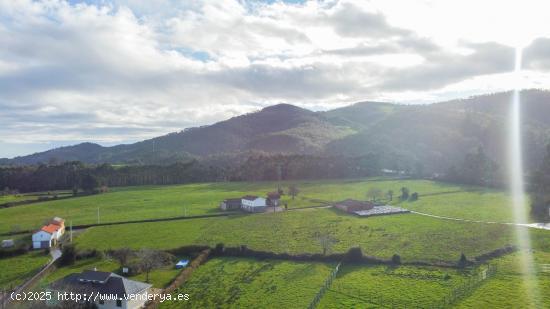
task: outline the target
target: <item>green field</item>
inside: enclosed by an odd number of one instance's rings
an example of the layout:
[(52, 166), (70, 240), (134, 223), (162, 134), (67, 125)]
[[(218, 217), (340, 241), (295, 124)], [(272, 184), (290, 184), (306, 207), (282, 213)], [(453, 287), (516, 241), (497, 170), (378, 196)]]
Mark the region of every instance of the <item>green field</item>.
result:
[[(220, 212), (218, 205), (225, 198), (239, 197), (248, 194), (264, 195), (268, 192), (276, 190), (276, 183), (270, 182), (244, 183), (240, 182), (234, 183), (215, 183), (161, 186), (151, 186), (115, 188), (108, 193), (20, 206), (0, 210), (0, 233), (5, 233), (17, 229), (36, 229), (45, 221), (54, 216), (59, 216), (76, 225), (98, 223), (98, 208), (100, 215), (100, 222), (115, 222), (144, 219), (175, 217), (189, 215), (211, 214)], [(424, 194), (470, 190), (459, 186), (421, 180), (381, 180), (365, 179), (361, 180), (301, 181), (282, 183), (282, 188), (286, 190), (289, 184), (296, 184), (301, 192), (294, 200), (287, 196), (283, 196), (282, 203), (288, 203), (290, 209), (321, 204), (319, 200), (334, 201), (350, 198), (361, 199), (366, 199), (366, 192), (373, 187), (379, 188), (385, 192), (391, 189), (397, 195), (401, 187), (407, 187), (413, 192)], [(401, 203), (407, 206), (413, 203)], [(12, 219), (17, 217), (17, 223)]]
[(31, 278), (35, 274), (51, 260), (50, 255), (43, 254), (45, 252), (41, 250), (14, 257), (0, 259), (0, 289), (8, 289), (13, 288), (21, 284), (26, 280)]
[(451, 217), (472, 220), (504, 222), (513, 222), (513, 215), (509, 196), (499, 191), (487, 189), (483, 191), (469, 191), (441, 194), (426, 196), (421, 196), (419, 201), (400, 203), (400, 206), (416, 211), (435, 215)]
[[(526, 273), (521, 270), (520, 263), (520, 254), (517, 253), (498, 259), (494, 262), (497, 266), (497, 274), (480, 287), (469, 297), (457, 304), (457, 308), (494, 308), (498, 307), (505, 308), (548, 308), (550, 301), (550, 272), (542, 272), (539, 264), (550, 264), (550, 253), (546, 252), (535, 252), (534, 257), (535, 268), (534, 272), (530, 272), (531, 276), (526, 276)], [(533, 294), (533, 298), (528, 296)]]
[(34, 201), (42, 197), (47, 197), (52, 198), (56, 195), (59, 197), (63, 197), (73, 194), (69, 191), (60, 190), (60, 191), (41, 192), (37, 192), (17, 194), (0, 195), (0, 205), (6, 203), (26, 201)]
[(377, 308), (381, 307), (394, 308), (433, 308), (438, 306), (443, 298), (467, 279), (469, 275), (456, 270), (430, 267), (411, 267), (403, 266), (399, 267), (375, 266), (368, 267), (362, 266), (344, 266), (323, 298), (318, 308)]
[[(508, 194), (496, 190), (452, 185), (422, 180), (384, 180), (364, 179), (356, 180), (286, 182), (282, 186), (285, 190), (289, 184), (296, 184), (301, 192), (295, 200), (285, 195), (283, 202), (289, 204), (290, 211), (252, 215), (235, 211), (232, 216), (94, 227), (76, 231), (75, 240), (76, 248), (105, 250), (125, 247), (168, 250), (188, 245), (204, 245), (247, 246), (251, 249), (295, 254), (323, 252), (318, 236), (326, 234), (336, 240), (330, 251), (334, 253), (342, 253), (357, 245), (367, 255), (388, 259), (394, 254), (399, 254), (403, 262), (456, 263), (463, 252), (470, 259), (506, 246), (516, 244), (515, 226), (448, 220), (415, 214), (362, 218), (329, 208), (300, 209), (346, 198), (365, 199), (369, 188), (392, 189), (396, 195), (391, 203), (411, 210), (441, 216), (483, 221), (512, 222)], [(0, 233), (12, 230), (37, 228), (46, 219), (59, 215), (75, 225), (95, 223), (99, 207), (101, 222), (109, 222), (182, 216), (219, 213), (218, 202), (226, 198), (252, 194), (262, 195), (277, 188), (273, 182), (253, 183), (222, 183), (116, 188), (108, 193), (0, 209)], [(164, 303), (165, 308), (194, 307), (305, 307), (320, 287), (333, 266), (328, 264), (263, 261), (249, 259), (215, 258), (197, 269), (180, 291), (193, 296), (188, 303)], [(398, 268), (354, 266), (346, 265), (320, 304), (322, 308), (352, 307), (363, 308), (386, 306), (403, 307), (429, 307), (439, 301), (469, 276), (449, 269), (403, 266)], [(530, 307), (523, 284), (525, 276), (518, 271), (516, 254), (494, 260), (498, 265), (497, 275), (484, 282), (475, 292), (458, 303), (460, 308), (511, 307)], [(50, 258), (34, 252), (17, 258), (0, 259), (0, 285), (13, 282), (23, 282)], [(108, 259), (87, 259), (69, 267), (60, 268), (43, 280), (42, 285), (71, 273), (95, 267), (107, 271), (116, 271), (119, 265)], [(550, 263), (550, 231), (528, 229), (538, 263)], [(169, 283), (178, 272), (170, 267), (157, 270), (151, 274), (152, 283), (159, 288)], [(550, 304), (546, 291), (550, 289), (549, 273), (544, 273), (531, 280), (539, 287), (541, 305)], [(400, 187), (408, 187), (411, 192), (419, 192), (420, 200), (400, 202), (397, 197)], [(146, 275), (142, 274), (132, 278), (143, 282)], [(9, 238), (28, 239), (25, 235)], [(508, 297), (511, 290), (516, 296)]]
[[(113, 272), (119, 272), (119, 264), (113, 260), (105, 258), (104, 259), (98, 258), (90, 258), (76, 261), (75, 264), (58, 268), (53, 272), (44, 277), (40, 282), (39, 286), (44, 287), (48, 284), (64, 277), (72, 273), (76, 273), (88, 270), (98, 269), (98, 271)], [(150, 274), (150, 283), (156, 288), (162, 288), (168, 285), (177, 275), (182, 270), (177, 270), (174, 266), (170, 265), (153, 270)], [(134, 276), (130, 276), (127, 278), (140, 281), (145, 282), (147, 274), (143, 273)]]
[[(410, 214), (364, 218), (341, 214), (331, 209), (308, 209), (271, 214), (245, 215), (239, 217), (184, 220), (154, 223), (132, 224), (89, 228), (76, 239), (77, 246), (84, 249), (112, 249), (121, 247), (169, 249), (191, 244), (204, 244), (213, 246), (218, 243), (223, 243), (227, 246), (245, 245), (253, 249), (278, 252), (299, 253), (321, 253), (321, 248), (318, 241), (318, 233), (329, 233), (338, 241), (333, 248), (334, 252), (344, 252), (353, 246), (360, 246), (365, 254), (389, 259), (395, 253), (400, 254), (404, 261), (445, 261), (452, 262), (457, 261), (461, 253), (465, 253), (470, 258), (515, 243), (514, 228), (506, 225), (474, 223), (450, 221)], [(531, 231), (538, 247), (550, 248), (550, 239), (544, 231)]]
[(190, 295), (190, 301), (166, 302), (162, 303), (160, 308), (305, 308), (321, 287), (335, 265), (316, 263), (305, 263), (282, 261), (260, 261), (249, 259), (217, 258), (209, 261), (194, 272), (189, 280), (174, 293), (186, 293)]

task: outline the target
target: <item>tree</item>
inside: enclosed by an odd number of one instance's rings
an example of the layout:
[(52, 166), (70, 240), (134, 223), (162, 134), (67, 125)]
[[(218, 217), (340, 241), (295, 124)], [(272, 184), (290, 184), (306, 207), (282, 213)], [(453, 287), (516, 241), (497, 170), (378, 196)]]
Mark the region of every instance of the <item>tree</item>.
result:
[(394, 191), (390, 189), (390, 190), (387, 191), (386, 195), (390, 202), (391, 201), (393, 200)]
[(290, 185), (288, 188), (288, 194), (292, 197), (293, 201), (295, 198), (299, 193), (300, 192), (296, 185)]
[(137, 255), (140, 261), (139, 264), (141, 268), (146, 274), (146, 282), (149, 282), (149, 275), (152, 270), (161, 266), (164, 265), (171, 260), (171, 256), (165, 252), (152, 250), (148, 249), (143, 249), (138, 251)]
[(323, 234), (319, 236), (318, 240), (323, 252), (323, 255), (325, 255), (329, 252), (330, 252), (333, 246), (337, 241), (336, 239), (332, 237), (328, 234)]
[(400, 265), (401, 263), (401, 259), (400, 255), (396, 254), (393, 255), (391, 260), (392, 264), (396, 265)]
[(121, 268), (124, 267), (128, 266), (128, 263), (131, 258), (135, 256), (135, 252), (128, 248), (120, 248), (122, 249), (114, 250), (111, 254), (111, 256), (118, 261)]
[(405, 187), (403, 187), (400, 189), (401, 193), (400, 199), (403, 200), (407, 200), (409, 197), (409, 189)]
[(383, 196), (383, 192), (381, 189), (377, 188), (370, 188), (368, 192), (367, 193), (367, 198), (369, 198), (374, 202), (376, 202), (377, 198), (381, 198)]
[(62, 254), (57, 263), (61, 266), (71, 265), (75, 263), (77, 254), (76, 249), (74, 245), (68, 244), (70, 245), (64, 245), (62, 250)]
[(550, 221), (550, 143), (547, 147), (545, 156), (543, 160), (535, 173), (531, 182), (531, 210), (530, 210), (532, 217), (538, 221), (546, 222)]
[(414, 201), (418, 200), (418, 194), (419, 193), (415, 192), (411, 194), (409, 198), (409, 201)]
[(469, 262), (466, 257), (464, 253), (462, 253), (458, 262), (457, 265), (460, 268), (466, 268), (464, 267), (468, 266)]
[(91, 174), (87, 174), (82, 178), (81, 185), (82, 189), (87, 192), (92, 192), (99, 186), (99, 182), (97, 178), (93, 175)]

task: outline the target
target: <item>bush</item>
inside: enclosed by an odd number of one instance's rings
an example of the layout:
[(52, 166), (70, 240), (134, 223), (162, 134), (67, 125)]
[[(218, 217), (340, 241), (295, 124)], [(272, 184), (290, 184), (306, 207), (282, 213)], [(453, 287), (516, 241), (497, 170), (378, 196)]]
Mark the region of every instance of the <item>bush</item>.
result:
[(465, 253), (462, 253), (458, 262), (457, 265), (459, 268), (463, 268), (467, 267), (470, 262), (469, 262), (464, 254)]
[(391, 263), (395, 265), (400, 265), (401, 263), (401, 259), (400, 255), (396, 254), (395, 254), (392, 256)]
[(417, 194), (419, 193), (415, 192), (411, 194), (409, 198), (409, 201), (414, 201), (418, 200), (419, 195)]
[(57, 262), (59, 266), (63, 266), (72, 265), (76, 261), (77, 255), (76, 248), (72, 245), (67, 245), (63, 247), (61, 256)]
[(344, 261), (354, 263), (359, 263), (363, 260), (363, 256), (362, 251), (360, 247), (351, 247), (347, 252), (344, 257)]

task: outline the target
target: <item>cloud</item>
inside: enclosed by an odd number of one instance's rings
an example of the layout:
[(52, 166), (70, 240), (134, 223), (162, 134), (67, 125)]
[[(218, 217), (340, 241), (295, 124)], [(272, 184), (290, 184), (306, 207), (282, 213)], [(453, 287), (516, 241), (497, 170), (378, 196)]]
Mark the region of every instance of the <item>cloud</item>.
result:
[[(406, 6), (407, 14), (403, 13), (403, 2), (346, 0), (306, 1), (296, 3), (225, 0), (178, 1), (112, 0), (62, 1), (0, 0), (0, 143), (28, 143), (89, 141), (107, 143), (135, 141), (192, 126), (208, 124), (270, 104), (286, 102), (317, 108), (328, 108), (363, 100), (400, 100), (425, 102), (500, 88), (485, 86), (512, 68), (513, 50), (505, 41), (480, 40), (476, 35), (457, 36), (461, 27), (469, 28), (460, 23), (446, 24), (445, 20), (456, 20), (455, 16), (425, 2)], [(525, 49), (525, 67), (538, 74), (548, 72), (550, 39), (541, 37)], [(417, 16), (424, 16), (430, 23), (427, 28)], [(468, 84), (468, 91), (449, 91), (445, 89), (462, 89)], [(539, 84), (547, 81), (536, 74)], [(432, 8), (442, 15), (431, 14)]]

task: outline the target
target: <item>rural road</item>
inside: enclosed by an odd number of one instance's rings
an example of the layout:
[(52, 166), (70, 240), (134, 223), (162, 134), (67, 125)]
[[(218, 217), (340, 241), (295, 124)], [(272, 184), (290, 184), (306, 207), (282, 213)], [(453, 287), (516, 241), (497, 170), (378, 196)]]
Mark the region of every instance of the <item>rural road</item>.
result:
[(550, 230), (550, 223), (533, 223), (529, 224), (525, 223), (518, 223), (500, 222), (492, 221), (474, 220), (459, 218), (450, 217), (434, 215), (416, 211), (410, 210), (411, 213), (440, 219), (457, 221), (477, 223), (494, 224), (512, 225), (517, 226), (522, 226), (532, 228), (542, 229), (546, 230)]

